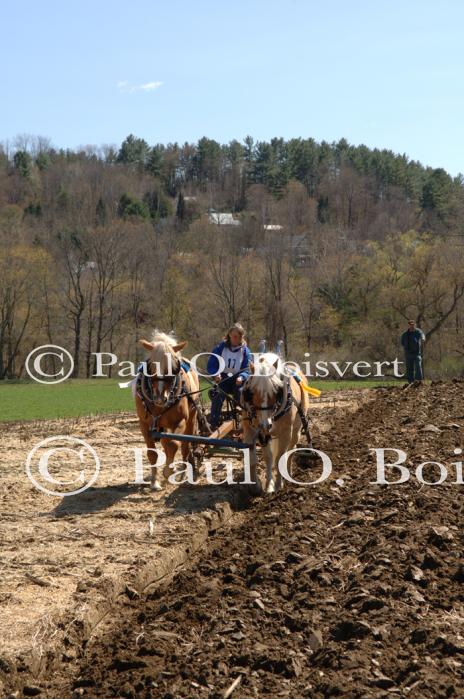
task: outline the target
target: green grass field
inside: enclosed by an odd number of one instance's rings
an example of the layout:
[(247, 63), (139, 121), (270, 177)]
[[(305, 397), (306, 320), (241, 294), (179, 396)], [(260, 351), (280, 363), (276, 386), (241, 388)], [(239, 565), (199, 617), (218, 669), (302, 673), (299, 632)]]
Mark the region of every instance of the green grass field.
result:
[[(131, 388), (120, 389), (117, 380), (109, 379), (74, 379), (59, 384), (47, 386), (30, 381), (0, 382), (0, 421), (22, 421), (108, 414), (134, 410)], [(321, 380), (309, 382), (311, 386), (318, 388), (323, 392), (345, 389), (367, 388), (398, 383), (394, 381), (377, 381), (373, 380), (357, 381), (340, 381)], [(208, 386), (203, 382), (202, 388)], [(207, 393), (202, 394), (207, 398)]]

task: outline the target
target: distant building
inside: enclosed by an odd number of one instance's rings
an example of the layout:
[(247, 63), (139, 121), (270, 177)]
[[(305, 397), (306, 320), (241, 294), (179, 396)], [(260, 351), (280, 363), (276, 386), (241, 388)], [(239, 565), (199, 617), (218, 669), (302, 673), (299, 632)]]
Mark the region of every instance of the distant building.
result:
[(263, 227), (265, 231), (278, 231), (283, 230), (283, 226), (278, 224), (265, 224)]
[(233, 214), (229, 213), (220, 213), (210, 210), (209, 209), (208, 215), (208, 219), (209, 223), (224, 226), (241, 226), (241, 221), (234, 219)]

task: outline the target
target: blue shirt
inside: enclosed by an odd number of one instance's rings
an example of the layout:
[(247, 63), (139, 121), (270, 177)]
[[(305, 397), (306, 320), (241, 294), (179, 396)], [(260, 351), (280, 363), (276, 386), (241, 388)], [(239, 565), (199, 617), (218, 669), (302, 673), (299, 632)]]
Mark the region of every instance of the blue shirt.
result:
[[(235, 348), (227, 347), (226, 342), (222, 341), (214, 347), (207, 363), (207, 370), (210, 375), (217, 375), (219, 368), (219, 361), (216, 355), (222, 357), (223, 351), (227, 356), (227, 362), (225, 367), (221, 373), (221, 376), (226, 377), (229, 372), (246, 380), (250, 373), (250, 369), (251, 353), (247, 345), (243, 344)], [(233, 366), (234, 359), (230, 356), (237, 353), (237, 363)]]

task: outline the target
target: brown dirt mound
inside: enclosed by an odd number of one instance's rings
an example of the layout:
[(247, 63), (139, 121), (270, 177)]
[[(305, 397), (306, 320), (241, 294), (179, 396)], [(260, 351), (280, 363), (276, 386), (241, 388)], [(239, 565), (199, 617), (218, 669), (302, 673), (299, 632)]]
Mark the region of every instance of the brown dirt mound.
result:
[[(118, 619), (87, 643), (64, 651), (67, 661), (26, 689), (52, 697), (222, 697), (232, 688), (232, 696), (345, 697), (389, 696), (432, 697), (464, 697), (464, 567), (462, 559), (463, 485), (455, 485), (454, 448), (464, 448), (464, 384), (455, 382), (411, 388), (377, 389), (374, 400), (361, 406), (357, 412), (336, 417), (329, 431), (318, 435), (316, 447), (326, 452), (334, 462), (332, 478), (316, 486), (289, 486), (280, 494), (256, 501), (236, 528), (217, 532), (189, 569), (180, 573), (173, 582), (151, 595), (125, 601)], [(438, 461), (448, 466), (451, 475), (440, 486), (422, 485), (413, 477), (402, 485), (375, 485), (375, 462), (369, 448), (404, 449), (411, 472), (422, 461)], [(311, 480), (320, 474), (318, 464), (298, 471), (301, 480)], [(438, 474), (429, 466), (423, 473), (430, 480)]]

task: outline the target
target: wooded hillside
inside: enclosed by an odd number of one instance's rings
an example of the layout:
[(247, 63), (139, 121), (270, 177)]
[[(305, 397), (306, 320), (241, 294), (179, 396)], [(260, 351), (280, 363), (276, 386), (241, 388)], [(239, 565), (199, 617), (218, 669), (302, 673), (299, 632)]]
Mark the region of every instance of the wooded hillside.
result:
[(64, 346), (74, 355), (76, 375), (89, 376), (93, 370), (92, 352), (113, 351), (123, 359), (135, 359), (137, 339), (157, 327), (190, 341), (187, 354), (210, 349), (229, 324), (238, 319), (246, 326), (252, 350), (261, 337), (284, 340), (287, 357), (301, 362), (305, 351), (316, 359), (379, 360), (401, 356), (398, 339), (408, 317), (413, 317), (428, 336), (426, 362), (430, 377), (463, 373), (464, 273), (464, 178), (452, 178), (442, 169), (427, 168), (405, 156), (346, 143), (317, 143), (312, 139), (231, 142), (223, 145), (204, 137), (196, 144), (151, 145), (131, 135), (118, 147), (106, 146), (72, 151), (54, 149), (46, 138), (22, 137), (0, 148), (0, 379), (22, 376), (25, 357), (32, 348), (47, 342)]

